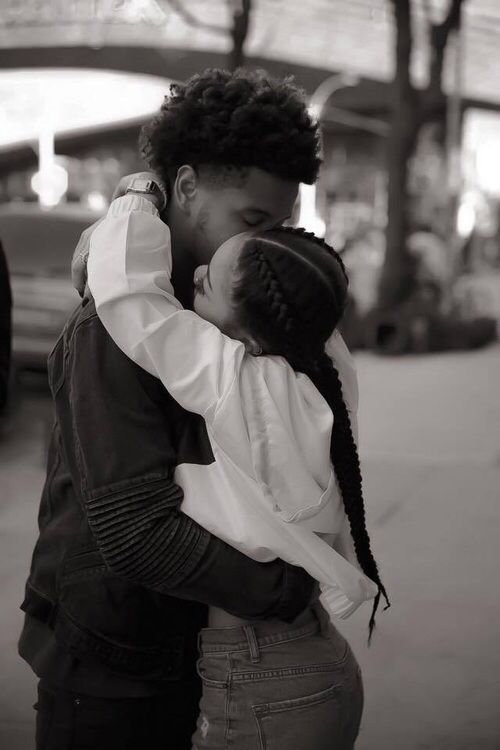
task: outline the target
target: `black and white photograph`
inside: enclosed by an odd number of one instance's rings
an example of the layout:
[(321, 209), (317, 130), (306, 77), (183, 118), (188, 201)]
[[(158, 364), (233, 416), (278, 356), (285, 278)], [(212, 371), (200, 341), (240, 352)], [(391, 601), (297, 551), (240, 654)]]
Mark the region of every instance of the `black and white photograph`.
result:
[(496, 0), (0, 0), (0, 750), (500, 750), (500, 2)]

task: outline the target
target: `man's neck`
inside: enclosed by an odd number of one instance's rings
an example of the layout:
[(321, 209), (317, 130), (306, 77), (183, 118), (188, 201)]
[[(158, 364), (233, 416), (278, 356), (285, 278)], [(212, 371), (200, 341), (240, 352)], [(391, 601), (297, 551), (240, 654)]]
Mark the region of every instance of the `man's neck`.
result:
[(181, 249), (180, 250), (173, 246), (172, 249), (172, 262), (173, 266), (172, 275), (172, 283), (176, 297), (186, 309), (192, 309), (194, 288), (193, 282), (194, 266), (189, 255)]
[(172, 248), (172, 283), (176, 297), (186, 309), (192, 309), (194, 292), (193, 277), (196, 264), (187, 248), (182, 225), (179, 221), (175, 213), (175, 207), (172, 205), (168, 205), (161, 218), (170, 228)]

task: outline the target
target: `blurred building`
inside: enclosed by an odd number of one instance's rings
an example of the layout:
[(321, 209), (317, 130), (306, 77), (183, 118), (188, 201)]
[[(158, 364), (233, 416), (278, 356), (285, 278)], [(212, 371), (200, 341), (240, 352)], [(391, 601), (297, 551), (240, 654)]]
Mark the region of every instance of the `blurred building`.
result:
[[(92, 72), (115, 77), (114, 92), (96, 108), (107, 115), (78, 126), (75, 115), (99, 103), (83, 84), (70, 94), (53, 85), (52, 105), (44, 110), (53, 130), (53, 173), (61, 183), (61, 203), (98, 213), (104, 211), (119, 176), (143, 167), (136, 147), (140, 127), (158, 107), (170, 80), (183, 80), (205, 67), (226, 67), (231, 46), (231, 14), (239, 0), (186, 0), (180, 4), (159, 0), (123, 0), (118, 4), (102, 0), (49, 0), (45, 2), (4, 0), (0, 17), (0, 203), (39, 201), (36, 173), (40, 171), (40, 134), (25, 125), (37, 123), (36, 107), (47, 98), (42, 76), (48, 71)], [(261, 67), (278, 76), (292, 75), (313, 100), (319, 86), (331, 79), (331, 94), (322, 102), (321, 117), (324, 128), (324, 166), (314, 199), (327, 239), (343, 252), (352, 271), (352, 287), (362, 309), (373, 303), (378, 271), (383, 261), (386, 214), (386, 136), (390, 114), (390, 81), (394, 70), (392, 3), (379, 0), (254, 0), (246, 49), (246, 65)], [(500, 29), (500, 6), (491, 0), (477, 0), (464, 4), (461, 48), (450, 46), (444, 77), (445, 91), (454, 94), (454, 54), (464, 54), (458, 112), (500, 112), (500, 56), (496, 43)], [(415, 231), (445, 236), (449, 155), (428, 129), (423, 131), (411, 171), (411, 192)], [(459, 211), (464, 257), (498, 264), (498, 198), (479, 178), (479, 171), (469, 169), (462, 187), (466, 197)], [(426, 12), (438, 21), (447, 3), (412, 1), (414, 29), (413, 79), (423, 84), (428, 58)], [(15, 85), (11, 76), (17, 71), (31, 72), (36, 80), (30, 92)], [(131, 96), (124, 83), (129, 75), (144, 76), (144, 87)], [(476, 150), (469, 161), (478, 162), (482, 138), (476, 138)], [(481, 221), (485, 208), (494, 221)], [(112, 114), (111, 100), (120, 104)], [(126, 109), (133, 102), (137, 111)], [(347, 70), (351, 80), (342, 79)]]
[[(247, 65), (263, 67), (278, 75), (293, 75), (311, 96), (326, 78), (347, 71), (357, 76), (357, 85), (337, 85), (321, 114), (325, 124), (325, 177), (318, 197), (327, 225), (331, 225), (330, 204), (345, 204), (348, 211), (356, 213), (351, 203), (360, 202), (359, 214), (364, 217), (366, 205), (375, 205), (376, 220), (383, 215), (383, 178), (386, 158), (382, 124), (388, 120), (393, 59), (392, 3), (381, 0), (254, 0), (246, 49)], [(182, 3), (170, 3), (165, 0), (125, 0), (113, 4), (106, 0), (35, 1), (4, 0), (0, 21), (0, 70), (54, 68), (126, 71), (180, 81), (206, 66), (226, 66), (232, 42), (230, 10), (238, 5), (237, 0), (186, 0)], [(500, 109), (500, 97), (497, 82), (500, 71), (500, 54), (496, 52), (495, 32), (500, 33), (500, 7), (491, 0), (479, 0), (464, 4), (463, 35), (464, 66), (462, 100), (464, 108)], [(136, 156), (136, 128), (116, 126), (118, 150), (114, 148), (114, 127), (107, 127), (101, 138), (96, 131), (81, 138), (56, 138), (56, 153), (80, 159), (86, 143), (97, 160), (126, 157), (125, 140)], [(447, 3), (412, 1), (415, 40), (411, 71), (415, 81), (423, 83), (429, 52), (426, 40), (426, 13), (430, 11), (436, 21), (444, 11)], [(0, 200), (22, 193), (29, 199), (33, 194), (16, 175), (5, 185), (10, 172), (36, 167), (36, 158), (29, 148), (6, 157), (0, 150), (0, 170), (4, 175), (0, 188)], [(445, 67), (445, 89), (453, 91), (453, 60)], [(0, 122), (11, 116), (8, 99), (3, 95)], [(341, 212), (334, 209), (334, 220)], [(19, 169), (13, 170), (16, 157)]]

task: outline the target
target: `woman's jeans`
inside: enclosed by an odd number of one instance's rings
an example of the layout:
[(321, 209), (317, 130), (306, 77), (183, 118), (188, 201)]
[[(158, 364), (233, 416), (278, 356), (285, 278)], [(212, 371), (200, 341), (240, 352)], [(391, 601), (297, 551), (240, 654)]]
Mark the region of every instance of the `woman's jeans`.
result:
[(360, 669), (347, 641), (332, 625), (325, 611), (317, 604), (311, 608), (309, 620), (299, 626), (284, 626), (279, 633), (274, 623), (258, 622), (251, 626), (229, 628), (203, 629), (199, 636), (200, 657), (197, 666), (203, 684), (197, 728), (193, 738), (193, 750), (352, 750), (359, 728), (363, 707), (363, 689)]

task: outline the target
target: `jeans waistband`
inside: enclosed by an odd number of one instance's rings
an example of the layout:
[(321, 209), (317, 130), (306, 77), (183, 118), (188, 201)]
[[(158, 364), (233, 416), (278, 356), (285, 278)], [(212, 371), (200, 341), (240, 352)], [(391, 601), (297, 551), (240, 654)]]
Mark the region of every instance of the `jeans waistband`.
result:
[(243, 626), (224, 628), (203, 628), (198, 635), (198, 651), (204, 654), (222, 652), (250, 651), (251, 656), (257, 657), (260, 648), (315, 634), (319, 631), (324, 634), (329, 630), (330, 622), (328, 615), (319, 603), (314, 603), (304, 614), (300, 624), (296, 626), (292, 624), (288, 625), (265, 621), (259, 621)]

